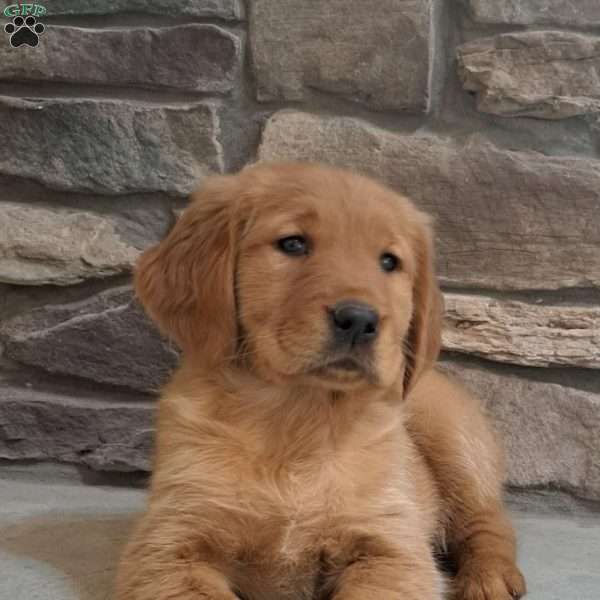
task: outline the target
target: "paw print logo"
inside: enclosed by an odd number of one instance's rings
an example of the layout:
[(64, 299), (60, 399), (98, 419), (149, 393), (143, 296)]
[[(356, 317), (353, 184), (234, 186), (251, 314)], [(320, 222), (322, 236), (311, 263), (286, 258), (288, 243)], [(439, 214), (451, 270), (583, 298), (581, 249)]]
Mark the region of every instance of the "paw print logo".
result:
[(43, 23), (38, 23), (34, 16), (29, 16), (25, 18), (17, 16), (13, 18), (12, 22), (5, 25), (5, 32), (10, 35), (10, 45), (15, 48), (25, 44), (35, 48), (39, 42), (39, 37), (45, 30)]

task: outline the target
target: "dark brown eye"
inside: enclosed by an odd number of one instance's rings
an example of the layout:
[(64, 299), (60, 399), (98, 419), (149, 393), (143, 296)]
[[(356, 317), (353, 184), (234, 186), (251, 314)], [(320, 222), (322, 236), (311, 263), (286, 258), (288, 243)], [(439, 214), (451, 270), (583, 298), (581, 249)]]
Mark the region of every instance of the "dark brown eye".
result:
[(302, 236), (291, 236), (282, 238), (277, 241), (277, 248), (284, 253), (291, 256), (299, 256), (308, 254), (308, 247), (307, 240)]
[(389, 253), (383, 253), (380, 258), (380, 265), (383, 271), (388, 272), (399, 270), (401, 266), (399, 258), (393, 254)]

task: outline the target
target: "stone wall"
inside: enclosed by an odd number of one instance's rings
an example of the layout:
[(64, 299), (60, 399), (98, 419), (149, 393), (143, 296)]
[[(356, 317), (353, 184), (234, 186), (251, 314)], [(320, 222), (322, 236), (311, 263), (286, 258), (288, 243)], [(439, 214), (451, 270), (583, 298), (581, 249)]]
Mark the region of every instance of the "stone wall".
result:
[(600, 5), (597, 0), (378, 0), (249, 0), (245, 7), (236, 0), (120, 0), (109, 3), (92, 0), (49, 0), (38, 47), (0, 45), (0, 458), (7, 460), (47, 460), (79, 463), (101, 470), (148, 470), (154, 394), (178, 358), (175, 349), (158, 337), (133, 300), (128, 276), (138, 253), (164, 236), (189, 192), (207, 173), (231, 171), (254, 159), (316, 159), (361, 169), (411, 196), (437, 219), (440, 278), (447, 296), (444, 367), (459, 374), (481, 395), (507, 447), (511, 484), (524, 487), (558, 487), (588, 498), (600, 498)]

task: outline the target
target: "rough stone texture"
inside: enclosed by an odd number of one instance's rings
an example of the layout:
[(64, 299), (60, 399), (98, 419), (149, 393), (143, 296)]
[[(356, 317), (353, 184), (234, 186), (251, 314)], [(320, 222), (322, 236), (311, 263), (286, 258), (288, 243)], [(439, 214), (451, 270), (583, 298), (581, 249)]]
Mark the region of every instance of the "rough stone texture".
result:
[(153, 444), (153, 425), (154, 403), (150, 401), (129, 402), (102, 397), (95, 397), (75, 395), (70, 396), (50, 391), (18, 386), (2, 381), (0, 385), (0, 459), (21, 460), (53, 460), (63, 462), (83, 464), (97, 470), (133, 471), (140, 470), (149, 470), (151, 449)]
[(549, 157), (533, 152), (517, 152), (502, 150), (476, 135), (463, 144), (428, 134), (403, 135), (390, 133), (356, 119), (343, 117), (321, 117), (300, 112), (283, 111), (274, 115), (266, 125), (259, 156), (263, 160), (308, 159), (355, 168), (386, 182), (411, 197), (424, 209), (435, 217), (438, 236), (438, 265), (442, 282), (454, 286), (502, 289), (558, 289), (562, 287), (600, 287), (600, 228), (597, 223), (600, 210), (600, 161), (585, 158)]
[(449, 293), (445, 293), (445, 324), (443, 343), (445, 349), (477, 355), (492, 360), (522, 365), (541, 366), (564, 365), (592, 368), (600, 368), (600, 306), (557, 306), (537, 305), (514, 301), (496, 300), (490, 297)]
[(550, 119), (566, 118), (583, 114), (600, 112), (600, 37), (553, 31), (505, 34), (477, 40), (458, 47), (458, 58), (459, 72), (465, 89), (477, 93), (477, 110), (493, 114), (508, 116), (528, 116)]
[(600, 3), (596, 0), (466, 0), (472, 16), (476, 21), (482, 23), (520, 25), (539, 25), (589, 27), (600, 25)]
[(189, 24), (175, 27), (148, 28), (98, 29), (52, 26), (44, 33), (43, 42), (34, 48), (26, 46), (19, 49), (19, 60), (14, 60), (15, 49), (8, 44), (0, 44), (0, 80), (43, 81), (102, 84), (159, 88), (164, 87), (189, 91), (224, 92), (231, 90), (234, 84), (240, 60), (240, 42), (236, 36), (215, 25)]
[(507, 457), (508, 483), (520, 487), (554, 486), (587, 498), (600, 500), (600, 394), (571, 388), (557, 384), (533, 381), (519, 377), (516, 373), (504, 370), (497, 372), (473, 365), (444, 361), (444, 369), (458, 375), (461, 380), (482, 399), (503, 441)]
[(116, 196), (73, 192), (67, 193), (50, 189), (36, 182), (22, 178), (0, 176), (0, 188), (2, 192), (2, 200), (19, 205), (56, 211), (62, 215), (73, 213), (82, 213), (96, 215), (113, 224), (116, 234), (130, 245), (140, 250), (163, 239), (175, 220), (173, 209), (187, 203), (187, 198), (183, 199), (178, 196), (162, 193), (135, 193)]
[(260, 101), (309, 99), (311, 90), (325, 92), (378, 109), (386, 109), (422, 112), (428, 110), (431, 20), (432, 9), (430, 0), (381, 0), (374, 5), (363, 0), (330, 0), (326, 2), (312, 1), (299, 3), (294, 0), (253, 0), (250, 5), (250, 37), (254, 69), (257, 80), (257, 97)]
[(104, 0), (53, 0), (51, 4), (47, 7), (49, 15), (104, 15), (118, 13), (140, 13), (173, 16), (190, 16), (195, 17), (218, 18), (228, 20), (239, 20), (243, 18), (243, 6), (239, 0), (112, 0), (108, 2)]
[(0, 106), (0, 174), (29, 178), (55, 189), (111, 194), (150, 191), (163, 191), (183, 195), (189, 193), (199, 179), (212, 171), (219, 171), (223, 168), (220, 144), (218, 138), (218, 119), (215, 106), (205, 103), (184, 105), (160, 106), (123, 101), (76, 99), (44, 100), (32, 101), (2, 96)]
[(0, 339), (4, 344), (5, 355), (12, 360), (29, 365), (40, 367), (50, 372), (77, 376), (99, 382), (122, 386), (144, 391), (157, 391), (177, 362), (177, 351), (160, 338), (155, 329), (132, 298), (130, 287), (121, 287), (104, 292), (88, 300), (64, 305), (50, 305), (35, 309), (7, 320), (0, 325)]
[(0, 282), (15, 284), (34, 285), (46, 284), (67, 285), (79, 282), (89, 278), (105, 277), (129, 270), (139, 253), (138, 249), (132, 246), (120, 237), (115, 229), (114, 219), (88, 212), (50, 208), (0, 201)]

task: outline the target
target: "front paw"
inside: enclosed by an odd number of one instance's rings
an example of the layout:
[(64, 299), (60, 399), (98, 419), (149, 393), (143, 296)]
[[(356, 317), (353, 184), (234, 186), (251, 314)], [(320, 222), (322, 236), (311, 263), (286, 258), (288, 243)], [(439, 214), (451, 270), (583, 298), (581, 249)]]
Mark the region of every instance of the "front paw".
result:
[(465, 564), (458, 572), (453, 583), (453, 600), (514, 600), (522, 597), (526, 592), (526, 585), (523, 575), (513, 562), (498, 558), (489, 558), (484, 560), (472, 560)]

